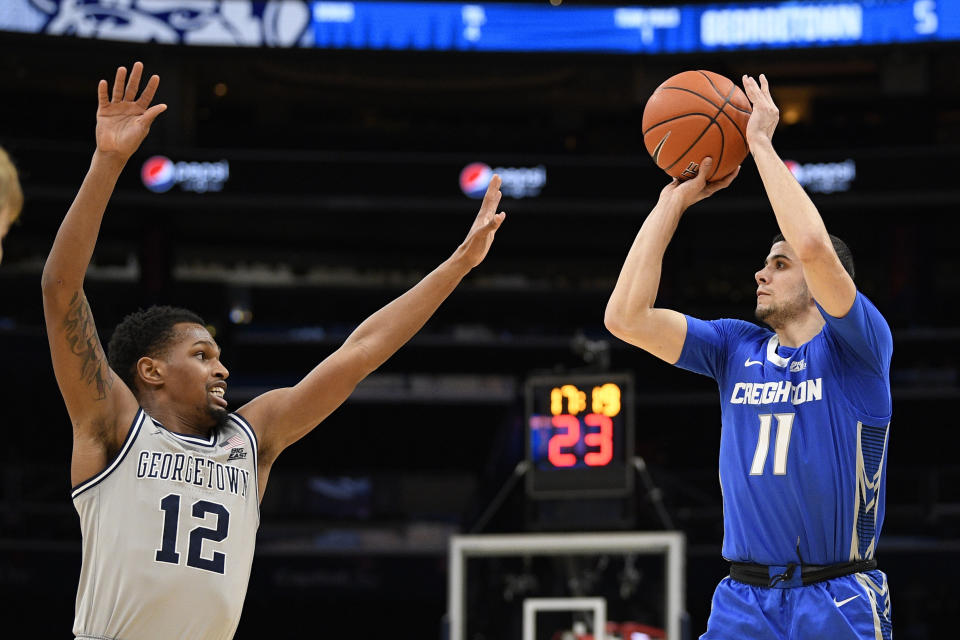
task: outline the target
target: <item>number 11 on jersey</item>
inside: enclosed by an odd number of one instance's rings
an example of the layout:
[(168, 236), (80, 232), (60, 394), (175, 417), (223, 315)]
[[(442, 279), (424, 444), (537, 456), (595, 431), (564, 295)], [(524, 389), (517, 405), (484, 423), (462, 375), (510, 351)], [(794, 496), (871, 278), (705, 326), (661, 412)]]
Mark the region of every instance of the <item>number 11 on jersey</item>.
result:
[(781, 414), (759, 414), (760, 425), (757, 443), (749, 475), (763, 475), (766, 459), (769, 451), (772, 420), (776, 418), (777, 423), (773, 470), (774, 475), (786, 475), (787, 458), (793, 422), (795, 417), (795, 413), (785, 413)]

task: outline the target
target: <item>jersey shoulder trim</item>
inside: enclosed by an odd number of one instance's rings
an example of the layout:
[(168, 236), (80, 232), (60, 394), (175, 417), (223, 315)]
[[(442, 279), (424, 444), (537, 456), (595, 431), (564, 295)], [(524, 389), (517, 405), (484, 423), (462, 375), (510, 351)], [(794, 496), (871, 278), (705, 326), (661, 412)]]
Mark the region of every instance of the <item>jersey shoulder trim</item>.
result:
[(256, 453), (258, 449), (258, 441), (254, 430), (247, 420), (237, 413), (230, 413), (229, 418), (233, 420), (234, 424), (248, 435), (251, 440), (251, 445), (254, 449)]
[(228, 417), (240, 430), (246, 434), (250, 441), (253, 452), (253, 463), (255, 483), (258, 491), (257, 496), (258, 517), (259, 519), (259, 474), (258, 451), (258, 441), (254, 430), (250, 424), (243, 417), (236, 413), (230, 413)]
[(72, 489), (71, 498), (74, 499), (103, 480), (122, 462), (132, 445), (144, 422), (146, 415), (142, 408), (138, 408), (121, 450), (110, 464), (102, 471), (85, 481), (77, 485)]

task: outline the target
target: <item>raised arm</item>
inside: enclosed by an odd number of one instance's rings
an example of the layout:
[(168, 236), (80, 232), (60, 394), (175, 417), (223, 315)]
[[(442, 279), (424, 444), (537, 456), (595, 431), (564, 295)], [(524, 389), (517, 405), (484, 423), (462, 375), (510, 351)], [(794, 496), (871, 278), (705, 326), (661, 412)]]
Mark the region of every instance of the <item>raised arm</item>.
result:
[(739, 168), (724, 180), (707, 184), (706, 179), (713, 160), (706, 157), (696, 178), (680, 183), (675, 179), (662, 190), (658, 202), (643, 223), (626, 258), (616, 285), (607, 305), (604, 320), (606, 328), (618, 338), (636, 346), (669, 363), (674, 364), (681, 355), (687, 329), (685, 316), (676, 311), (654, 307), (659, 287), (664, 254), (682, 215), (688, 207), (729, 185), (739, 172)]
[(145, 137), (152, 122), (166, 107), (162, 104), (149, 107), (160, 80), (156, 75), (151, 77), (140, 97), (136, 98), (143, 67), (139, 62), (134, 65), (128, 81), (125, 67), (118, 68), (111, 97), (105, 80), (99, 81), (95, 153), (83, 182), (59, 229), (42, 273), (42, 288), (45, 320), (55, 374), (74, 428), (74, 475), (82, 478), (89, 469), (77, 469), (78, 445), (81, 459), (92, 458), (93, 468), (97, 465), (97, 446), (104, 445), (108, 450), (136, 413), (137, 403), (132, 393), (108, 366), (83, 289), (84, 276), (94, 249), (105, 208), (124, 165)]
[(491, 181), (478, 214), (465, 240), (450, 257), (408, 291), (376, 312), (359, 325), (340, 348), (324, 360), (294, 387), (273, 390), (258, 397), (237, 411), (252, 424), (259, 438), (261, 466), (270, 464), (285, 447), (303, 437), (346, 400), (358, 383), (382, 364), (416, 334), (467, 273), (484, 259), (506, 213), (496, 213), (501, 196), (499, 176), (495, 175)]
[(759, 84), (750, 76), (743, 77), (745, 91), (753, 106), (747, 129), (747, 140), (782, 234), (794, 251), (802, 265), (806, 282), (814, 298), (829, 315), (836, 317), (846, 316), (857, 296), (855, 284), (840, 262), (820, 214), (810, 198), (788, 169), (773, 147), (772, 137), (779, 120), (779, 112), (771, 96), (767, 79), (762, 73)]

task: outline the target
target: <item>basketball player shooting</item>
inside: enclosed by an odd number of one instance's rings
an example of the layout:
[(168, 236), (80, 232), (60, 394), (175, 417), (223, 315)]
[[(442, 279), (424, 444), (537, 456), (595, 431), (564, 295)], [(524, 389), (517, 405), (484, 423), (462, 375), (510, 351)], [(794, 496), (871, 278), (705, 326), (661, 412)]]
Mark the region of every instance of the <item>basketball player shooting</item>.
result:
[(115, 330), (106, 359), (83, 288), (84, 275), (92, 255), (105, 209), (122, 169), (166, 105), (151, 105), (160, 81), (153, 75), (137, 98), (143, 66), (138, 61), (129, 74), (120, 66), (110, 94), (105, 80), (99, 82), (95, 153), (86, 177), (59, 230), (43, 272), (42, 287), (46, 325), (55, 374), (73, 425), (72, 496), (81, 521), (83, 552), (73, 632), (77, 638), (138, 640), (179, 638), (230, 639), (237, 628), (249, 578), (262, 498), (273, 462), (285, 448), (311, 431), (346, 399), (359, 382), (378, 367), (417, 332), (467, 273), (484, 259), (506, 214), (498, 212), (500, 178), (494, 175), (472, 228), (454, 253), (416, 285), (365, 320), (342, 345), (294, 387), (270, 390), (232, 413), (227, 410), (227, 371), (217, 344), (199, 317), (181, 308), (155, 307), (129, 315)]
[(885, 573), (878, 570), (874, 555), (884, 516), (887, 434), (892, 409), (889, 380), (892, 339), (887, 323), (871, 302), (855, 288), (852, 256), (844, 243), (829, 234), (815, 206), (776, 153), (771, 140), (780, 116), (764, 76), (742, 78), (752, 106), (746, 137), (780, 230), (755, 277), (757, 285), (756, 318), (770, 329), (734, 319), (706, 321), (654, 306), (664, 253), (686, 208), (728, 185), (735, 175), (713, 185), (705, 182), (711, 159), (695, 179), (666, 186), (634, 241), (606, 309), (605, 324), (613, 334), (673, 365), (714, 378), (720, 387), (722, 424), (719, 465), (724, 509), (723, 556), (731, 562), (730, 575), (716, 587), (704, 640), (891, 639), (890, 604)]

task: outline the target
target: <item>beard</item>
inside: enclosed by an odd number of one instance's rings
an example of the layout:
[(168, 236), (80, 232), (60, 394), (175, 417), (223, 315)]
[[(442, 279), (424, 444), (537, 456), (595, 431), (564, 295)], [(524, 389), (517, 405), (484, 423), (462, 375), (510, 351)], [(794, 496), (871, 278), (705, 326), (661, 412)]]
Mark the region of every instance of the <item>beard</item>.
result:
[(224, 408), (212, 406), (207, 406), (207, 413), (208, 417), (212, 423), (211, 429), (213, 433), (218, 434), (223, 431), (227, 423), (228, 415), (228, 411)]
[(792, 321), (801, 317), (805, 313), (810, 301), (809, 290), (804, 286), (802, 291), (796, 296), (779, 304), (766, 305), (762, 307), (758, 304), (755, 310), (755, 316), (757, 320), (766, 324), (775, 330), (783, 327)]

